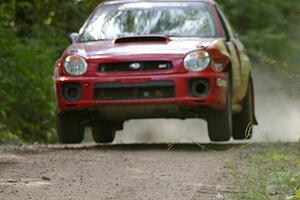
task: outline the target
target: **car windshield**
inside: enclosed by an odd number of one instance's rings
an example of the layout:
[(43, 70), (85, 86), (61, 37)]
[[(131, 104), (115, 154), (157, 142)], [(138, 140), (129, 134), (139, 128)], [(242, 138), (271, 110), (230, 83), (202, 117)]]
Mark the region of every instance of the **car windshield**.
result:
[(113, 4), (100, 6), (91, 18), (85, 28), (81, 32), (81, 41), (86, 41), (109, 40), (121, 37), (149, 35), (164, 35), (174, 37), (216, 37), (217, 35), (216, 26), (210, 11), (206, 3), (196, 2), (136, 2), (134, 3)]

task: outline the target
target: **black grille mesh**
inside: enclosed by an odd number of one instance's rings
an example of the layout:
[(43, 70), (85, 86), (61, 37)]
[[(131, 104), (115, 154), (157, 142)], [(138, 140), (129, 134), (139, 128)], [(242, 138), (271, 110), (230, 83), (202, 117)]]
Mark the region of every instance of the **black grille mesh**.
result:
[(175, 95), (174, 89), (174, 85), (173, 81), (149, 81), (149, 82), (138, 84), (132, 84), (110, 83), (106, 83), (96, 84), (94, 90), (94, 96), (95, 100), (119, 100), (142, 99), (150, 99), (169, 98), (173, 98)]

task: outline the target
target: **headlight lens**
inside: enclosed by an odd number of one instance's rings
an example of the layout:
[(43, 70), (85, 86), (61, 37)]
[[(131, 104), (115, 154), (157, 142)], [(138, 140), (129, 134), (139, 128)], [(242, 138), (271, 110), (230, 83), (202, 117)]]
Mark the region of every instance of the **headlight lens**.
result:
[(184, 61), (184, 66), (187, 70), (197, 72), (201, 71), (205, 69), (206, 69), (210, 62), (210, 57), (208, 52), (201, 50), (202, 51), (197, 51), (189, 53), (185, 58)]
[(81, 57), (76, 55), (70, 55), (65, 59), (64, 66), (65, 71), (69, 74), (75, 76), (79, 76), (84, 74), (85, 73), (86, 73), (88, 65), (84, 58)]

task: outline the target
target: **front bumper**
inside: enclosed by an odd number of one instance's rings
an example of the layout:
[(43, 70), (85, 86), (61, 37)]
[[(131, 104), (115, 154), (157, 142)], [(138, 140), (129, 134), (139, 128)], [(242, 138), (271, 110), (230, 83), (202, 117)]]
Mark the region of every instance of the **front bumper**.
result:
[[(225, 108), (226, 100), (226, 94), (227, 90), (226, 86), (226, 82), (228, 78), (226, 73), (217, 73), (210, 71), (197, 73), (190, 72), (179, 74), (155, 75), (132, 76), (128, 75), (128, 76), (86, 77), (71, 77), (67, 76), (55, 77), (56, 95), (58, 106), (58, 112), (62, 112), (72, 110), (97, 110), (109, 106), (117, 106), (124, 105), (128, 106), (154, 105), (174, 105), (188, 107), (206, 107), (218, 110), (221, 110)], [(126, 84), (143, 84), (152, 81), (170, 81), (174, 83), (174, 96), (170, 98), (157, 98), (133, 99), (111, 100), (95, 100), (95, 88), (97, 84), (103, 84), (118, 83), (119, 85)], [(191, 96), (189, 87), (190, 81), (196, 79), (203, 80), (207, 80), (209, 85), (207, 95), (200, 97)], [(63, 94), (63, 88), (65, 83), (75, 83), (80, 85), (82, 89), (80, 99), (75, 101), (66, 101)]]

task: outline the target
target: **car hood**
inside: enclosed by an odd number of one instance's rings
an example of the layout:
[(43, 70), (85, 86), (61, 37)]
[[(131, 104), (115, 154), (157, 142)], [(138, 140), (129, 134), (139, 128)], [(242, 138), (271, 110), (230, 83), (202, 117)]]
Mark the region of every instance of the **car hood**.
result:
[(123, 56), (130, 55), (130, 56), (143, 54), (148, 55), (163, 55), (161, 54), (185, 55), (189, 52), (194, 50), (206, 48), (218, 38), (170, 38), (170, 40), (166, 42), (144, 42), (128, 43), (116, 44), (112, 41), (99, 41), (93, 42), (77, 43), (73, 44), (64, 52), (68, 55), (75, 54), (79, 55), (88, 59), (108, 57), (121, 55)]

